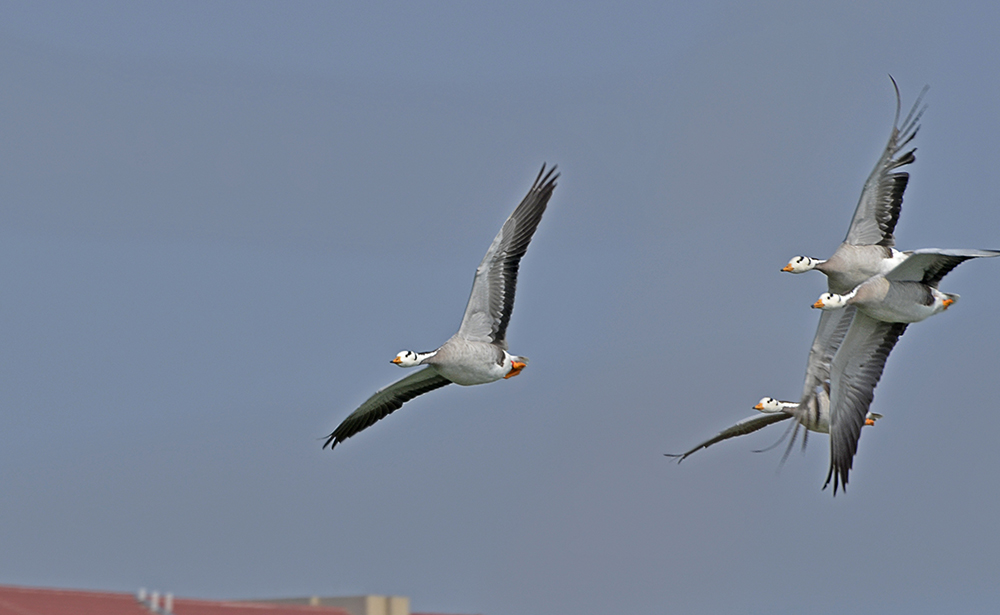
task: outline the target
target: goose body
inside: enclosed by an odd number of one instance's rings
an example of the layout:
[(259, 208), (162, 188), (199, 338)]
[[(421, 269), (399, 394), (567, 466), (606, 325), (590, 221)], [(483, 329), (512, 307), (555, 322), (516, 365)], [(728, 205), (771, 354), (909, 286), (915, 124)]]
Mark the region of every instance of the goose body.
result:
[[(958, 300), (959, 296), (955, 294), (946, 294), (921, 282), (911, 281), (892, 281), (883, 274), (871, 278), (849, 293), (841, 296), (840, 303), (857, 306), (869, 316), (879, 321), (909, 323), (919, 322), (945, 309)], [(830, 294), (830, 303), (835, 305), (834, 295)], [(820, 308), (824, 307), (822, 297), (818, 302)]]
[(886, 274), (907, 258), (909, 254), (884, 245), (855, 245), (842, 243), (830, 258), (825, 261), (820, 261), (813, 267), (827, 275), (829, 292), (844, 292), (857, 286), (873, 276)]
[(946, 309), (958, 299), (958, 295), (943, 293), (937, 289), (939, 281), (957, 265), (969, 259), (999, 256), (1000, 251), (955, 249), (951, 250), (917, 249), (902, 263), (887, 274), (875, 276), (845, 295), (823, 293), (813, 306), (824, 310), (855, 309), (848, 332), (836, 352), (831, 365), (830, 400), (831, 461), (824, 489), (833, 480), (835, 494), (839, 488), (846, 489), (864, 420), (874, 396), (874, 391), (891, 350), (910, 323), (918, 322)]
[(554, 166), (547, 172), (544, 164), (531, 189), (501, 228), (476, 271), (470, 297), (458, 332), (435, 350), (428, 352), (401, 351), (391, 362), (401, 367), (425, 366), (421, 370), (378, 391), (353, 412), (328, 436), (324, 445), (331, 448), (400, 408), (407, 401), (419, 395), (452, 383), (467, 386), (483, 384), (515, 376), (526, 366), (528, 358), (508, 353), (506, 332), (513, 308), (519, 264), (538, 225), (555, 188), (558, 175)]
[(827, 275), (829, 292), (846, 293), (872, 276), (887, 273), (906, 258), (909, 254), (895, 249), (894, 229), (898, 221), (904, 193), (909, 177), (907, 172), (896, 170), (915, 161), (915, 148), (900, 154), (916, 135), (919, 129), (919, 121), (924, 109), (920, 105), (925, 89), (921, 93), (901, 125), (899, 125), (900, 99), (898, 87), (893, 79), (897, 102), (896, 113), (889, 139), (883, 152), (865, 183), (847, 234), (832, 256), (825, 260), (804, 256), (795, 256), (781, 271), (800, 274), (815, 269)]
[(874, 275), (846, 294), (823, 293), (812, 307), (827, 310), (836, 310), (842, 307), (853, 306), (875, 320), (890, 323), (912, 323), (921, 321), (948, 308), (959, 299), (959, 295), (940, 292), (937, 287), (941, 279), (960, 263), (973, 258), (994, 257), (1000, 255), (1000, 251), (967, 249), (952, 249), (946, 250), (931, 248), (913, 251), (907, 260), (886, 274)]
[(453, 383), (465, 386), (489, 383), (511, 376), (516, 363), (519, 363), (518, 372), (527, 364), (527, 358), (513, 355), (493, 343), (470, 341), (455, 335), (447, 341), (427, 359), (423, 363), (434, 367), (437, 373)]

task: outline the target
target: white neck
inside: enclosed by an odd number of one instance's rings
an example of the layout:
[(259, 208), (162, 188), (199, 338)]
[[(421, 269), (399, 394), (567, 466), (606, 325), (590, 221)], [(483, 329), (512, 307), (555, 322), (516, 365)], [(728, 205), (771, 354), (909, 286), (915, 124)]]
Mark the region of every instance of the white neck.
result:
[(422, 353), (418, 352), (415, 352), (416, 356), (416, 364), (423, 364), (424, 362), (437, 354), (438, 350), (427, 352)]
[(401, 367), (412, 367), (423, 364), (432, 357), (437, 354), (438, 350), (422, 353), (407, 350), (399, 352), (396, 358), (391, 362)]
[(841, 309), (847, 306), (850, 300), (854, 298), (857, 293), (857, 287), (851, 291), (842, 295), (831, 293), (832, 297), (840, 298), (836, 306), (830, 302), (826, 302), (821, 308), (825, 310), (832, 310)]

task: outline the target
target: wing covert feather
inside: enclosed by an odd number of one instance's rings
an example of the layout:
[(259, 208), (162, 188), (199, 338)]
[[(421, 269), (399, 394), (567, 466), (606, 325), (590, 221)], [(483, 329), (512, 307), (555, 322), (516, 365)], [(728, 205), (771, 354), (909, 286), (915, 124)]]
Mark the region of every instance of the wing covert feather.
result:
[(1000, 255), (1000, 251), (971, 249), (949, 249), (927, 248), (913, 251), (909, 257), (884, 276), (891, 281), (917, 281), (936, 288), (942, 278), (959, 264), (973, 258), (995, 257)]

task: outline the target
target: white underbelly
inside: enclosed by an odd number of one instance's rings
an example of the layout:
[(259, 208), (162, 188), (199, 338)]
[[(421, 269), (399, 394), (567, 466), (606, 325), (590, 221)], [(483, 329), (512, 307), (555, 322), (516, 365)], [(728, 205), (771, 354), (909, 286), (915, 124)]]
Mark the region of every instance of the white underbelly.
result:
[(883, 322), (898, 323), (912, 323), (921, 321), (936, 313), (937, 311), (934, 306), (928, 306), (920, 304), (908, 304), (905, 309), (894, 309), (882, 304), (875, 304), (873, 305), (858, 305), (859, 308), (872, 318)]
[(502, 379), (510, 370), (510, 366), (499, 365), (493, 362), (470, 365), (434, 365), (435, 369), (443, 376), (456, 384), (468, 386), (492, 382)]

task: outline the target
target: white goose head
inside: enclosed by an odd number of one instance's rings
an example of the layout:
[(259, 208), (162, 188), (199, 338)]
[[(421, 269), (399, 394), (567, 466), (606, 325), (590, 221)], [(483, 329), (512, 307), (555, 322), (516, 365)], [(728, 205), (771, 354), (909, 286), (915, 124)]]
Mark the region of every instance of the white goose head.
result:
[(423, 357), (421, 357), (419, 353), (408, 350), (400, 351), (391, 362), (402, 367), (413, 367), (419, 364)]
[(786, 266), (781, 270), (784, 272), (796, 273), (796, 274), (805, 272), (813, 269), (823, 261), (805, 256), (796, 256), (790, 260)]
[(814, 308), (826, 310), (831, 310), (843, 308), (847, 303), (847, 302), (854, 294), (842, 295), (826, 292), (826, 293), (821, 294), (819, 298), (812, 306)]
[(756, 410), (767, 413), (773, 413), (782, 411), (782, 406), (781, 402), (774, 398), (770, 397), (763, 397), (754, 407)]

